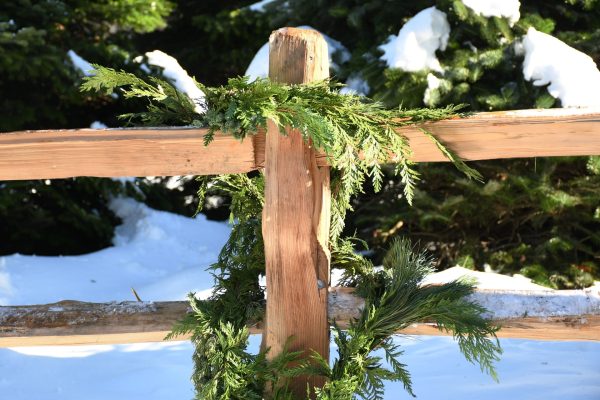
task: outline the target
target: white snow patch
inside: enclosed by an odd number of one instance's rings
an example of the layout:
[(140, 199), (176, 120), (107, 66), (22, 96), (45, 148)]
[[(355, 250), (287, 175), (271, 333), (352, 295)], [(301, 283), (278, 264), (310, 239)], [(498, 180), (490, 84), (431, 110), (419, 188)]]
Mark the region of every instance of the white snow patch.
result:
[(600, 72), (591, 57), (567, 45), (555, 37), (538, 31), (531, 27), (523, 40), (523, 45), (525, 52), (525, 58), (523, 66), (523, 73), (526, 80), (533, 80), (533, 85), (540, 86), (550, 84), (547, 91), (554, 97), (560, 99), (563, 107), (600, 107)]
[[(260, 78), (264, 78), (268, 77), (269, 63), (269, 43), (267, 42), (258, 50), (248, 67), (244, 75), (249, 77), (250, 81)], [(347, 62), (350, 58), (350, 54), (346, 47), (340, 42), (326, 35), (321, 33), (327, 43), (328, 47), (329, 59), (331, 67), (334, 69), (338, 68), (337, 64), (332, 62), (332, 55), (338, 53), (340, 58), (341, 62)], [(296, 27), (300, 29), (315, 30), (315, 29), (307, 25), (306, 25)]]
[(345, 83), (346, 86), (341, 89), (339, 93), (346, 94), (353, 94), (362, 96), (366, 96), (369, 93), (370, 89), (369, 83), (365, 81), (363, 77), (358, 74), (351, 74), (348, 78)]
[(91, 123), (90, 126), (91, 129), (106, 129), (107, 127), (108, 126), (99, 121), (95, 121)]
[(265, 6), (274, 1), (272, 0), (263, 0), (252, 4), (249, 6), (248, 7), (250, 10), (258, 12), (262, 12), (265, 11)]
[(182, 191), (184, 190), (184, 186), (186, 183), (191, 181), (195, 179), (195, 175), (186, 175), (182, 176), (173, 176), (168, 178), (165, 185), (168, 189), (173, 190), (177, 190)]
[[(206, 112), (205, 94), (196, 86), (195, 82), (181, 66), (175, 58), (159, 50), (153, 50), (155, 51), (145, 53), (149, 64), (163, 69), (162, 73), (164, 77), (171, 81), (176, 88), (181, 92), (187, 95), (196, 105), (195, 111), (200, 114)], [(140, 63), (141, 57), (137, 57), (133, 60)]]
[(340, 286), (340, 283), (342, 279), (343, 273), (344, 271), (341, 269), (333, 268), (335, 269), (331, 269), (330, 276), (331, 287), (335, 287)]
[(429, 275), (422, 283), (427, 284), (443, 284), (462, 279), (473, 280), (478, 290), (471, 297), (471, 299), (489, 310), (489, 317), (494, 319), (517, 318), (525, 315), (533, 317), (568, 316), (591, 314), (600, 315), (600, 288), (594, 287), (583, 290), (555, 290), (535, 284), (530, 279), (518, 274), (511, 277), (495, 273), (474, 271), (458, 266), (440, 272)]
[[(193, 345), (188, 341), (167, 343), (23, 348), (0, 349), (0, 388), (3, 393), (10, 393), (10, 400), (69, 400), (142, 399), (147, 400), (186, 399), (194, 397), (191, 380)], [(479, 367), (466, 361), (460, 353), (456, 342), (450, 337), (421, 336), (417, 337), (397, 336), (392, 340), (404, 350), (402, 360), (411, 372), (414, 390), (419, 400), (436, 400), (441, 398), (450, 400), (469, 399), (503, 400), (508, 399), (581, 400), (595, 400), (600, 398), (600, 342), (558, 342), (509, 339), (499, 339), (503, 350), (501, 361), (497, 363), (499, 383), (481, 373)], [(384, 400), (392, 400), (408, 397), (400, 382), (388, 382), (385, 388)], [(249, 352), (255, 353), (259, 351), (261, 336), (250, 335)], [(332, 341), (331, 348), (332, 354), (336, 354), (337, 346)], [(384, 352), (378, 351), (376, 355), (385, 360)], [(32, 372), (36, 379), (32, 385)]]
[[(100, 302), (132, 299), (130, 288), (134, 286), (143, 300), (182, 300), (188, 291), (195, 291), (198, 297), (210, 296), (213, 279), (204, 268), (215, 260), (231, 229), (225, 224), (208, 221), (201, 215), (193, 219), (151, 209), (130, 199), (112, 201), (111, 206), (124, 220), (113, 247), (94, 253), (77, 256), (58, 257), (10, 256), (0, 257), (0, 296), (3, 304), (44, 304), (66, 299)], [(25, 347), (0, 349), (0, 392), (9, 394), (10, 400), (74, 400), (135, 399), (154, 400), (194, 398), (191, 381), (193, 347), (190, 342), (166, 342), (162, 343), (83, 346)], [(416, 394), (423, 400), (440, 399), (440, 388), (444, 388), (443, 399), (473, 399), (502, 400), (506, 399), (593, 400), (600, 399), (600, 342), (561, 342), (500, 339), (504, 352), (497, 366), (500, 379), (499, 384), (481, 373), (479, 367), (464, 360), (455, 341), (450, 337), (415, 337), (398, 336), (393, 340), (405, 350), (402, 360), (410, 369)], [(407, 396), (400, 382), (387, 383), (384, 399), (391, 400)], [(260, 335), (251, 335), (249, 351), (256, 354), (260, 345)], [(557, 293), (545, 290), (534, 295), (549, 300)], [(600, 285), (583, 292), (599, 294)], [(333, 269), (332, 280), (340, 279), (335, 277), (341, 271)], [(485, 276), (475, 275), (481, 281), (488, 281)], [(332, 355), (337, 347), (331, 343)], [(500, 279), (495, 273), (490, 279)]]
[(431, 73), (430, 72), (427, 76), (427, 80), (428, 86), (424, 93), (424, 97), (423, 100), (424, 104), (428, 106), (432, 106), (431, 102), (431, 98), (432, 92), (440, 87), (441, 80)]
[(471, 9), (476, 13), (485, 17), (504, 17), (508, 19), (511, 25), (517, 22), (520, 18), (520, 0), (462, 0), (463, 4)]
[[(150, 74), (151, 72), (151, 70), (148, 65), (144, 63), (140, 63), (139, 66), (142, 71), (147, 74)], [(140, 62), (141, 60), (136, 58), (137, 59), (133, 61), (139, 60)]]
[(488, 290), (478, 291), (471, 295), (471, 299), (487, 309), (489, 318), (495, 319), (516, 318), (527, 316), (532, 317), (548, 317), (590, 315), (600, 315), (600, 292), (587, 289), (585, 290), (564, 290), (560, 291), (552, 290), (510, 290)]
[(135, 300), (131, 291), (132, 286), (144, 301), (185, 300), (189, 292), (198, 292), (200, 298), (209, 295), (214, 280), (206, 268), (215, 261), (230, 232), (230, 227), (224, 223), (209, 221), (201, 214), (194, 219), (152, 209), (131, 199), (118, 198), (112, 201), (109, 206), (124, 222), (117, 227), (113, 241), (114, 246), (90, 254), (56, 257), (15, 255), (0, 257), (0, 305), (46, 304), (68, 299), (96, 302)]
[(6, 304), (9, 300), (13, 293), (13, 289), (9, 272), (7, 270), (6, 265), (6, 261), (4, 258), (0, 258), (0, 304)]
[(398, 35), (391, 35), (386, 43), (379, 47), (385, 54), (380, 58), (385, 61), (390, 68), (399, 68), (406, 71), (414, 72), (428, 69), (441, 72), (442, 68), (435, 54), (438, 49), (442, 51), (446, 48), (450, 32), (450, 27), (445, 13), (432, 6), (421, 11), (402, 26)]
[(87, 357), (105, 352), (113, 351), (115, 347), (112, 345), (104, 345), (100, 346), (96, 345), (81, 345), (79, 346), (68, 346), (65, 350), (65, 346), (43, 346), (21, 347), (17, 347), (10, 349), (16, 353), (29, 356), (34, 356), (54, 358), (82, 358)]
[(478, 289), (514, 290), (533, 290), (552, 291), (552, 289), (541, 286), (534, 283), (530, 279), (518, 274), (512, 277), (495, 273), (475, 271), (465, 268), (459, 266), (455, 266), (446, 270), (432, 274), (425, 278), (422, 284), (442, 284), (451, 282), (460, 279), (469, 279), (474, 280)]
[(255, 55), (248, 67), (244, 75), (249, 77), (250, 81), (253, 81), (259, 78), (265, 78), (268, 76), (269, 62), (269, 44), (267, 43), (261, 47)]
[(75, 68), (81, 72), (85, 76), (90, 76), (94, 75), (93, 72), (95, 69), (89, 62), (85, 60), (81, 57), (73, 50), (68, 50), (67, 54)]

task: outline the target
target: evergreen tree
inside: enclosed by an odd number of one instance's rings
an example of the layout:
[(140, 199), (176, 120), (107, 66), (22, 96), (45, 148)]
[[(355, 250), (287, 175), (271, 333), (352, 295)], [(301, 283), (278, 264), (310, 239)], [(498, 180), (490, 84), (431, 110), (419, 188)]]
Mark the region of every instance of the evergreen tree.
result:
[(91, 1), (79, 0), (69, 0), (45, 2), (25, 0), (5, 1), (0, 6), (0, 94), (0, 106), (4, 112), (0, 115), (0, 132), (26, 129), (71, 128), (89, 127), (90, 123), (99, 119), (105, 122), (113, 122), (116, 110), (124, 108), (122, 104), (108, 105), (118, 102), (82, 95), (78, 90), (82, 72), (76, 69), (66, 53), (71, 49), (87, 60), (126, 69), (133, 49), (132, 38), (135, 34), (151, 31), (166, 25), (164, 19), (173, 6), (166, 0), (153, 1), (153, 6), (142, 0)]
[[(131, 69), (132, 37), (165, 26), (164, 18), (171, 10), (172, 4), (165, 0), (152, 1), (152, 6), (141, 0), (111, 0), (89, 1), (79, 0), (45, 1), (15, 0), (0, 2), (0, 108), (0, 132), (28, 129), (89, 127), (94, 120), (100, 120), (111, 125), (117, 124), (115, 116), (125, 109), (121, 100), (103, 96), (84, 95), (78, 90), (82, 75), (69, 58), (68, 51), (73, 50), (85, 59), (125, 69)], [(47, 181), (0, 182), (0, 254), (22, 253), (31, 254), (79, 254), (110, 246), (114, 226), (120, 222), (107, 206), (109, 196), (123, 190), (121, 183), (102, 179), (85, 178)]]
[(167, 20), (168, 26), (164, 29), (139, 37), (136, 43), (139, 52), (144, 52), (159, 49), (175, 57), (187, 71), (203, 84), (211, 86), (225, 84), (229, 79), (243, 74), (257, 49), (265, 43), (272, 29), (266, 14), (252, 11), (247, 6), (253, 2), (248, 0), (239, 0), (223, 2), (211, 1), (178, 0), (175, 8)]

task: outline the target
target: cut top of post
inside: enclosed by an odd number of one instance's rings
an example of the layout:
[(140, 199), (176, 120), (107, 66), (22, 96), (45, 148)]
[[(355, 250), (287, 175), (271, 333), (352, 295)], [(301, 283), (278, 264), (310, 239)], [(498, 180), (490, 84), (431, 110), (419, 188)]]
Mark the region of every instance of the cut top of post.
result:
[(318, 31), (295, 28), (281, 28), (271, 34), (269, 40), (270, 49), (269, 68), (271, 81), (289, 84), (300, 84), (323, 80), (329, 78), (328, 46), (322, 35)]

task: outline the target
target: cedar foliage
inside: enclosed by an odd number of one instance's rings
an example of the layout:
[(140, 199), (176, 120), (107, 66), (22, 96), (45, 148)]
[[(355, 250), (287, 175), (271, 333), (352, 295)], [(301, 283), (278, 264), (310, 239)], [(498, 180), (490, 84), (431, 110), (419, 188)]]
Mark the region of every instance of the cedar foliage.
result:
[[(400, 381), (413, 397), (410, 375), (399, 359), (403, 352), (392, 340), (393, 333), (416, 322), (431, 319), (440, 329), (453, 333), (466, 360), (478, 363), (484, 371), (495, 377), (493, 365), (501, 351), (495, 333), (498, 329), (482, 316), (485, 309), (464, 298), (475, 289), (470, 283), (457, 281), (439, 286), (420, 285), (423, 278), (433, 271), (431, 260), (413, 250), (407, 241), (395, 241), (384, 263), (384, 272), (376, 272), (372, 263), (355, 253), (351, 240), (339, 238), (351, 197), (359, 192), (367, 179), (376, 188), (382, 184), (379, 163), (388, 159), (390, 154), (396, 154), (397, 173), (405, 182), (405, 198), (412, 199), (416, 175), (407, 159), (410, 153), (407, 139), (394, 131), (400, 126), (454, 116), (454, 109), (385, 110), (380, 104), (358, 96), (340, 94), (329, 81), (300, 85), (286, 85), (273, 83), (266, 79), (250, 83), (244, 78), (230, 79), (228, 85), (214, 88), (198, 84), (205, 95), (205, 114), (195, 114), (195, 104), (167, 82), (157, 78), (143, 79), (129, 73), (95, 65), (95, 75), (86, 78), (81, 90), (110, 93), (118, 88), (125, 98), (142, 98), (147, 100), (147, 110), (120, 116), (144, 124), (179, 124), (208, 127), (204, 143), (209, 146), (217, 130), (242, 140), (266, 127), (267, 119), (274, 121), (284, 136), (288, 126), (301, 132), (305, 140), (326, 154), (337, 179), (332, 182), (332, 267), (344, 268), (347, 281), (355, 283), (366, 298), (365, 312), (344, 332), (335, 326), (338, 358), (331, 369), (328, 361), (315, 352), (308, 360), (301, 358), (302, 352), (289, 352), (285, 349), (272, 360), (267, 360), (268, 349), (255, 355), (247, 353), (248, 335), (247, 322), (260, 320), (264, 311), (264, 290), (258, 284), (258, 276), (265, 273), (264, 250), (261, 234), (261, 216), (264, 203), (264, 180), (260, 172), (252, 177), (242, 174), (200, 178), (202, 185), (199, 194), (202, 198), (210, 185), (232, 196), (231, 208), (232, 233), (212, 268), (215, 278), (214, 293), (208, 301), (197, 300), (192, 293), (189, 297), (193, 312), (175, 326), (168, 339), (190, 332), (195, 345), (193, 381), (198, 399), (294, 398), (287, 385), (293, 377), (312, 375), (325, 376), (329, 381), (321, 388), (307, 388), (307, 396), (322, 399), (383, 399), (385, 381)], [(463, 174), (470, 178), (480, 178), (479, 174), (467, 166), (433, 137), (429, 135)], [(379, 349), (383, 350), (391, 369), (383, 367), (381, 358), (371, 353)]]

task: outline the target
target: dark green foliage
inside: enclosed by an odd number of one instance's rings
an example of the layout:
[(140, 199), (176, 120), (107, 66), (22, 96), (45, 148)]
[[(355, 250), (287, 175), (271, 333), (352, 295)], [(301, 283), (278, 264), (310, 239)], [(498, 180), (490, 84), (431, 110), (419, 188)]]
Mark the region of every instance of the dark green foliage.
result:
[(181, 334), (192, 333), (192, 341), (196, 347), (193, 357), (195, 368), (192, 378), (196, 389), (196, 399), (209, 400), (225, 399), (238, 400), (254, 399), (259, 400), (264, 398), (263, 393), (265, 385), (274, 387), (273, 399), (293, 399), (286, 386), (287, 379), (300, 375), (301, 370), (288, 367), (288, 364), (298, 359), (299, 353), (284, 351), (269, 363), (266, 359), (266, 353), (254, 355), (247, 352), (249, 333), (248, 329), (244, 324), (229, 322), (226, 317), (221, 316), (214, 306), (219, 304), (219, 300), (199, 301), (191, 294), (189, 298), (193, 313), (175, 326), (167, 338), (175, 338)]
[[(22, 0), (0, 1), (0, 120), (0, 132), (29, 129), (89, 127), (91, 122), (100, 120), (110, 125), (117, 125), (116, 114), (128, 111), (121, 100), (105, 96), (85, 95), (78, 90), (82, 74), (72, 64), (66, 52), (71, 49), (86, 59), (131, 69), (125, 65), (134, 49), (131, 42), (132, 36), (165, 26), (164, 18), (172, 8), (172, 4), (164, 0), (149, 2), (142, 0), (104, 0), (96, 1), (74, 0), (40, 1)], [(86, 178), (74, 180), (54, 180), (48, 185), (43, 181), (13, 182), (0, 182), (0, 254), (18, 253), (51, 255), (64, 254), (80, 254), (100, 249), (111, 244), (114, 226), (120, 222), (107, 206), (109, 197), (123, 192), (120, 184), (109, 181)]]
[(95, 69), (93, 77), (85, 77), (81, 86), (82, 92), (95, 93), (101, 93), (108, 96), (114, 92), (116, 88), (127, 88), (118, 92), (126, 99), (132, 99), (136, 98), (147, 99), (149, 103), (146, 111), (136, 112), (119, 115), (119, 119), (138, 122), (148, 126), (179, 125), (190, 125), (200, 118), (194, 111), (194, 102), (186, 95), (178, 91), (169, 83), (161, 78), (153, 77), (142, 78), (134, 74), (103, 67), (93, 63)]
[[(2, 3), (0, 10), (0, 90), (4, 120), (0, 115), (0, 130), (77, 126), (84, 127), (96, 118), (115, 126), (120, 123), (114, 116), (131, 110), (120, 101), (104, 96), (80, 95), (74, 86), (80, 77), (64, 56), (70, 47), (87, 59), (127, 70), (133, 66), (122, 65), (124, 59), (158, 48), (177, 57), (183, 67), (201, 82), (210, 85), (224, 84), (229, 78), (243, 73), (255, 52), (265, 42), (271, 30), (286, 25), (309, 24), (345, 44), (353, 57), (336, 72), (340, 81), (357, 71), (370, 83), (372, 96), (391, 106), (401, 105), (405, 108), (422, 107), (428, 71), (409, 73), (385, 68), (377, 48), (391, 34), (396, 34), (406, 21), (424, 8), (434, 5), (447, 12), (452, 28), (448, 49), (436, 55), (448, 70), (439, 91), (432, 93), (432, 104), (467, 103), (470, 111), (559, 106), (559, 102), (549, 95), (544, 87), (535, 87), (522, 79), (519, 56), (514, 53), (514, 42), (531, 26), (554, 35), (600, 62), (600, 3), (596, 0), (521, 1), (521, 19), (513, 28), (501, 19), (486, 19), (475, 15), (456, 1), (444, 0), (395, 1), (319, 0), (278, 0), (265, 7), (266, 12), (253, 12), (246, 8), (253, 1), (213, 2), (177, 1), (164, 29), (139, 37), (134, 31), (145, 31), (162, 25), (157, 19), (144, 20), (145, 28), (131, 19), (167, 14), (163, 1), (153, 11), (138, 1), (100, 2), (72, 1), (38, 2), (20, 0)], [(440, 266), (449, 266), (458, 259), (469, 260), (476, 269), (491, 261), (477, 234), (463, 239), (470, 230), (468, 221), (450, 219), (447, 223), (456, 229), (444, 229), (446, 242), (436, 245), (436, 254), (442, 256)], [(141, 183), (152, 205), (191, 215), (197, 204), (188, 198), (193, 189), (187, 183), (184, 196)], [(547, 276), (573, 265), (579, 268), (588, 261), (578, 250), (556, 252)], [(401, 220), (390, 217), (380, 227), (349, 221), (372, 246), (381, 243), (369, 235), (378, 229), (385, 231)], [(491, 240), (504, 235), (492, 216), (484, 224)], [(543, 251), (527, 255), (526, 265), (547, 266)], [(511, 162), (488, 162), (489, 176), (502, 174)], [(590, 173), (576, 166), (584, 162), (573, 160), (573, 169), (582, 175), (562, 176), (561, 181), (585, 178)], [(513, 175), (532, 173), (531, 164), (516, 163), (510, 170)], [(415, 201), (415, 213), (427, 214), (430, 209), (421, 194)], [(455, 198), (462, 195), (462, 185), (447, 186), (445, 197)], [(478, 198), (480, 209), (494, 209), (494, 196)], [(456, 179), (451, 168), (434, 174), (444, 181)], [(515, 246), (504, 243), (516, 266), (520, 257)], [(366, 196), (354, 205), (361, 209), (363, 201), (371, 206), (382, 198)], [(590, 226), (589, 214), (581, 213), (573, 223)], [(535, 204), (535, 197), (527, 197), (525, 202), (540, 213), (546, 212)], [(547, 191), (562, 190), (573, 196), (578, 195), (563, 186), (560, 190), (550, 181)], [(448, 257), (438, 251), (451, 247), (460, 256)], [(391, 207), (383, 202), (377, 216), (388, 213)], [(473, 191), (483, 188), (479, 183), (464, 183)], [(409, 234), (412, 221), (396, 232)], [(167, 199), (179, 199), (180, 205), (167, 206)], [(505, 215), (519, 214), (519, 210), (507, 208)], [(515, 219), (516, 234), (521, 235), (520, 226)], [(221, 209), (214, 209), (215, 215), (228, 213)], [(77, 10), (65, 16), (64, 9)], [(386, 174), (385, 181), (397, 179)], [(600, 188), (592, 187), (593, 193), (600, 193)], [(502, 191), (507, 196), (523, 196)], [(118, 16), (118, 11), (133, 17)], [(538, 229), (550, 229), (548, 223)], [(427, 235), (439, 236), (436, 230)], [(424, 185), (433, 184), (430, 177)], [(598, 246), (590, 248), (598, 254)]]
[[(422, 253), (414, 252), (408, 240), (396, 240), (391, 246), (383, 262), (383, 269), (376, 272), (372, 266), (358, 275), (347, 277), (359, 281), (359, 290), (366, 298), (365, 307), (360, 318), (352, 323), (346, 332), (334, 326), (334, 337), (339, 349), (338, 357), (330, 370), (327, 361), (322, 359), (320, 365), (329, 380), (320, 394), (322, 399), (354, 398), (347, 393), (353, 393), (365, 399), (382, 399), (385, 380), (401, 381), (406, 389), (413, 396), (410, 375), (405, 365), (398, 362), (403, 352), (393, 341), (392, 334), (417, 322), (428, 321), (436, 323), (439, 329), (452, 333), (458, 342), (461, 351), (468, 361), (479, 364), (482, 370), (496, 377), (493, 362), (497, 361), (501, 350), (497, 340), (489, 339), (499, 329), (480, 316), (486, 310), (465, 298), (475, 289), (469, 282), (457, 281), (438, 286), (420, 285), (421, 281), (434, 270), (432, 260)], [(392, 370), (382, 368), (382, 358), (372, 353), (378, 349), (383, 350), (386, 359)]]
[[(144, 80), (132, 74), (95, 65), (96, 74), (85, 79), (82, 90), (110, 92), (119, 88), (125, 98), (142, 98), (148, 101), (147, 110), (124, 116), (145, 124), (189, 124), (209, 127), (204, 143), (210, 146), (215, 131), (221, 131), (241, 140), (265, 128), (268, 119), (274, 121), (285, 136), (287, 126), (297, 129), (319, 149), (325, 152), (336, 176), (332, 186), (332, 267), (345, 267), (348, 281), (356, 282), (367, 299), (365, 311), (346, 333), (336, 328), (339, 357), (333, 368), (316, 353), (310, 360), (301, 360), (300, 353), (289, 353), (285, 350), (273, 360), (267, 361), (267, 348), (254, 357), (245, 351), (248, 339), (247, 323), (259, 322), (264, 311), (264, 293), (257, 280), (265, 271), (261, 218), (264, 201), (264, 177), (259, 173), (198, 178), (200, 206), (209, 190), (225, 193), (230, 197), (232, 233), (212, 268), (215, 279), (214, 293), (209, 300), (201, 301), (189, 295), (193, 313), (175, 326), (169, 338), (190, 332), (195, 346), (193, 379), (198, 399), (232, 399), (263, 398), (265, 388), (273, 388), (268, 398), (291, 399), (286, 383), (293, 377), (313, 374), (327, 376), (328, 382), (322, 389), (314, 388), (318, 399), (351, 399), (356, 396), (368, 399), (382, 399), (385, 380), (400, 380), (412, 395), (410, 375), (398, 360), (402, 353), (390, 338), (395, 332), (415, 322), (431, 319), (442, 329), (454, 334), (467, 360), (479, 363), (484, 371), (494, 374), (492, 362), (497, 359), (500, 348), (486, 337), (497, 330), (481, 317), (484, 309), (464, 299), (474, 289), (471, 285), (459, 282), (438, 286), (419, 286), (422, 279), (432, 271), (431, 262), (422, 255), (413, 253), (407, 241), (396, 242), (384, 264), (384, 273), (376, 273), (372, 264), (354, 252), (351, 240), (337, 239), (344, 225), (344, 213), (350, 206), (350, 197), (360, 191), (367, 178), (376, 190), (383, 183), (380, 165), (395, 153), (396, 170), (405, 184), (404, 193), (407, 199), (412, 199), (416, 174), (407, 160), (410, 150), (408, 140), (394, 131), (401, 126), (453, 116), (454, 109), (385, 110), (379, 103), (357, 96), (339, 94), (328, 81), (304, 85), (283, 85), (260, 79), (250, 84), (245, 78), (231, 79), (227, 86), (214, 88), (198, 85), (206, 95), (206, 114), (194, 113), (194, 104), (167, 82), (154, 78)], [(424, 131), (465, 176), (479, 178), (479, 174), (468, 167), (429, 133)], [(376, 349), (384, 349), (391, 370), (381, 367), (381, 357), (370, 355)]]
[[(355, 207), (356, 212), (350, 217), (349, 231), (358, 230), (359, 235), (378, 245), (385, 247), (385, 243), (397, 233), (406, 233), (432, 251), (438, 260), (438, 266), (444, 267), (458, 264), (475, 267), (488, 263), (494, 269), (503, 273), (522, 273), (543, 285), (560, 288), (586, 287), (593, 283), (593, 276), (598, 277), (597, 256), (600, 248), (598, 199), (599, 175), (593, 172), (595, 164), (580, 158), (559, 158), (555, 159), (531, 159), (497, 162), (479, 162), (474, 165), (484, 175), (485, 185), (474, 185), (444, 165), (432, 164), (418, 166), (426, 190), (417, 190), (413, 207), (406, 207), (398, 197), (402, 192), (402, 186), (390, 179), (381, 194), (364, 196)], [(382, 204), (389, 212), (381, 214)]]
[(521, 0), (521, 19), (513, 26), (504, 18), (487, 18), (476, 14), (459, 0), (394, 1), (376, 0), (365, 2), (353, 0), (338, 0), (326, 2), (319, 0), (275, 0), (268, 9), (273, 26), (309, 24), (343, 43), (351, 50), (352, 58), (341, 72), (340, 79), (359, 71), (371, 86), (371, 96), (389, 106), (422, 107), (424, 90), (427, 86), (426, 76), (429, 71), (410, 73), (387, 69), (382, 61), (377, 60), (382, 52), (377, 48), (392, 34), (396, 34), (407, 20), (425, 8), (435, 6), (447, 14), (451, 29), (448, 47), (445, 51), (438, 51), (437, 55), (445, 69), (444, 75), (434, 73), (446, 83), (433, 106), (455, 103), (468, 103), (472, 111), (484, 111), (535, 107), (537, 99), (545, 93), (545, 88), (537, 88), (524, 81), (520, 72), (521, 57), (514, 52), (514, 42), (532, 26), (540, 31), (556, 35), (562, 40), (591, 56), (598, 62), (600, 54), (600, 41), (595, 40), (600, 33), (600, 3), (596, 0), (557, 0), (542, 2), (531, 0)]
[(108, 65), (123, 66), (128, 59), (131, 49), (131, 35), (135, 32), (145, 32), (164, 26), (164, 18), (173, 7), (165, 0), (154, 1), (152, 8), (143, 0), (91, 1), (78, 0), (46, 1), (15, 0), (2, 2), (0, 6), (0, 107), (4, 112), (0, 115), (0, 132), (24, 129), (87, 127), (93, 121), (99, 119), (109, 122), (115, 113), (115, 101), (82, 95), (77, 89), (81, 73), (74, 68), (67, 55), (67, 51), (72, 49), (84, 58)]
[[(46, 255), (55, 255), (80, 254), (95, 251), (111, 245), (114, 227), (121, 222), (108, 207), (109, 196), (124, 192), (120, 183), (105, 179), (97, 179), (81, 178), (76, 181), (72, 179), (45, 181), (4, 182), (0, 184), (0, 237), (0, 255), (16, 253)], [(73, 197), (77, 198), (79, 202), (73, 202)]]
[[(257, 288), (231, 287), (229, 281), (235, 281), (223, 261), (235, 258), (235, 253), (224, 248), (219, 263), (223, 269), (220, 289), (210, 300), (200, 301), (190, 295), (193, 313), (175, 326), (169, 338), (192, 332), (192, 340), (196, 346), (194, 357), (195, 367), (193, 378), (199, 399), (263, 399), (265, 385), (276, 389), (267, 397), (274, 399), (292, 399), (286, 385), (287, 379), (302, 375), (318, 375), (328, 378), (325, 387), (316, 390), (316, 398), (320, 400), (350, 400), (358, 397), (370, 400), (383, 399), (385, 381), (401, 381), (408, 392), (414, 396), (407, 366), (400, 362), (403, 351), (392, 339), (395, 332), (417, 322), (428, 321), (436, 323), (439, 329), (452, 333), (457, 340), (461, 351), (468, 361), (479, 364), (483, 370), (495, 377), (494, 363), (501, 352), (495, 333), (497, 328), (481, 317), (485, 310), (464, 297), (473, 292), (473, 286), (467, 282), (457, 281), (437, 286), (420, 286), (420, 281), (433, 271), (432, 261), (422, 253), (414, 252), (409, 242), (403, 240), (394, 242), (385, 260), (383, 270), (375, 271), (372, 264), (362, 258), (365, 268), (360, 274), (347, 270), (347, 279), (362, 282), (358, 290), (365, 296), (366, 306), (359, 319), (353, 321), (346, 332), (334, 325), (334, 337), (339, 351), (333, 366), (315, 353), (310, 360), (299, 361), (300, 353), (291, 353), (285, 350), (271, 362), (266, 361), (267, 350), (255, 355), (247, 353), (248, 335), (245, 320), (254, 307), (245, 301), (247, 294), (254, 292)], [(377, 352), (382, 352), (390, 367), (383, 367), (383, 359)], [(240, 296), (236, 304), (230, 303), (229, 296)], [(292, 362), (296, 362), (296, 367), (289, 367)]]
[(292, 398), (286, 387), (286, 380), (299, 375), (301, 371), (288, 367), (289, 363), (298, 359), (299, 353), (283, 351), (273, 362), (267, 362), (265, 353), (253, 355), (246, 352), (249, 334), (246, 325), (261, 321), (264, 311), (264, 292), (258, 282), (259, 275), (265, 273), (264, 249), (262, 238), (260, 217), (264, 200), (264, 183), (261, 174), (251, 178), (245, 175), (229, 175), (214, 177), (200, 177), (199, 204), (203, 204), (202, 200), (208, 190), (226, 195), (231, 198), (230, 209), (233, 226), (231, 235), (221, 252), (217, 262), (210, 267), (215, 278), (214, 293), (208, 301), (200, 301), (190, 294), (189, 299), (194, 312), (174, 327), (169, 338), (192, 332), (192, 341), (195, 345), (193, 381), (196, 389), (196, 398), (209, 400), (218, 399), (262, 399), (265, 384), (277, 388), (274, 394), (275, 398), (285, 399)]
[(174, 12), (169, 15), (167, 28), (139, 38), (135, 46), (141, 52), (160, 49), (175, 57), (187, 71), (199, 81), (207, 85), (214, 86), (226, 83), (229, 78), (243, 74), (258, 49), (266, 42), (273, 27), (268, 25), (267, 15), (249, 10), (246, 6), (254, 2), (250, 0), (217, 1), (178, 0)]

